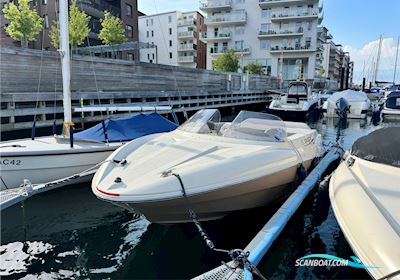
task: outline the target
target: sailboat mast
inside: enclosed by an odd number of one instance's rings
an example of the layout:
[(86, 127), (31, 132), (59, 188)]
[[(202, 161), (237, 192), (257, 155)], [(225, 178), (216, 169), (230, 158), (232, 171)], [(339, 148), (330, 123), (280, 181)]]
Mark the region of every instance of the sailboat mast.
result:
[(375, 67), (374, 80), (373, 82), (376, 86), (377, 77), (378, 79), (378, 73), (380, 60), (382, 45), (383, 37), (381, 34), (380, 38), (378, 51), (376, 64)]
[(63, 93), (64, 122), (64, 135), (69, 136), (70, 127), (73, 125), (72, 120), (71, 103), (70, 82), (71, 78), (70, 67), (70, 55), (69, 40), (68, 23), (69, 19), (68, 14), (68, 0), (59, 0), (59, 12), (60, 34), (60, 47), (61, 51), (62, 71)]
[(396, 54), (395, 65), (394, 70), (393, 85), (395, 85), (396, 81), (397, 64), (398, 60), (399, 48), (400, 40), (400, 36), (398, 36), (398, 40), (397, 45)]

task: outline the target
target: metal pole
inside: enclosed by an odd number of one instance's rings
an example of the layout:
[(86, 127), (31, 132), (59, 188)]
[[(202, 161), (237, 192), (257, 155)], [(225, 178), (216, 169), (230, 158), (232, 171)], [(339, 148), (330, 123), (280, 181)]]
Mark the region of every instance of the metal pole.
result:
[(396, 53), (395, 65), (394, 72), (393, 84), (394, 86), (396, 82), (396, 78), (397, 64), (398, 60), (399, 48), (400, 40), (400, 36), (398, 36), (397, 48)]
[(69, 128), (73, 125), (72, 120), (71, 105), (70, 82), (71, 77), (70, 70), (70, 52), (69, 43), (68, 20), (68, 0), (59, 0), (59, 11), (60, 33), (60, 49), (62, 64), (62, 70), (63, 92), (64, 121), (64, 135), (69, 136)]

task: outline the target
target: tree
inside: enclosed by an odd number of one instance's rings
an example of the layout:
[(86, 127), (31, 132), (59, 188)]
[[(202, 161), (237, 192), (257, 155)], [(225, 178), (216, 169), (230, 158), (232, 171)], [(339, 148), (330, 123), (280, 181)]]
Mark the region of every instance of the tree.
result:
[(247, 72), (251, 74), (256, 74), (260, 75), (264, 73), (262, 65), (257, 62), (253, 62), (248, 64), (244, 67), (244, 72)]
[(8, 35), (12, 38), (21, 42), (21, 47), (28, 48), (28, 41), (34, 41), (39, 33), (43, 28), (43, 20), (38, 14), (36, 10), (31, 9), (29, 4), (32, 0), (18, 0), (18, 7), (12, 2), (7, 5), (3, 8), (4, 17), (10, 21), (10, 23), (5, 29)]
[(237, 72), (239, 68), (239, 59), (234, 50), (233, 49), (229, 49), (225, 52), (215, 60), (214, 60), (213, 64), (213, 68), (218, 71), (229, 72)]
[(113, 16), (107, 11), (106, 10), (104, 14), (105, 18), (100, 20), (102, 28), (100, 32), (98, 37), (100, 38), (105, 45), (110, 45), (119, 44), (123, 43), (127, 41), (127, 39), (123, 25), (123, 23), (121, 19), (115, 16)]
[[(69, 42), (71, 46), (78, 46), (83, 44), (87, 36), (89, 35), (90, 29), (88, 25), (91, 17), (84, 12), (79, 10), (76, 4), (76, 0), (73, 1), (69, 8)], [(53, 47), (59, 48), (59, 43), (60, 31), (59, 22), (54, 20), (52, 27), (50, 31), (50, 37)]]

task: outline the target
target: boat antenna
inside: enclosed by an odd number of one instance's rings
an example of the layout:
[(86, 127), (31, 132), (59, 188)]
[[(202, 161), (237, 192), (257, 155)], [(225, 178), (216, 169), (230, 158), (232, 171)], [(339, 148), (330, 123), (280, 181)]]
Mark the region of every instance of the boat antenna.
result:
[(59, 12), (60, 34), (60, 47), (61, 47), (59, 51), (61, 56), (62, 66), (63, 97), (64, 119), (63, 131), (65, 136), (69, 136), (70, 132), (70, 128), (74, 125), (72, 121), (71, 103), (70, 82), (71, 78), (70, 67), (70, 52), (69, 43), (68, 20), (69, 20), (68, 13), (68, 0), (59, 0)]
[(396, 52), (395, 65), (394, 70), (393, 85), (395, 85), (396, 81), (397, 64), (398, 60), (399, 49), (400, 41), (400, 35), (398, 36), (397, 47)]

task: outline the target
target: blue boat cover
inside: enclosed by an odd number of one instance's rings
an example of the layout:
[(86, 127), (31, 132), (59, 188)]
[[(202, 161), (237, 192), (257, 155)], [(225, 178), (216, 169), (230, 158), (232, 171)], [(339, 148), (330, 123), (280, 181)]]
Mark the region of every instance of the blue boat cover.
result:
[(131, 117), (114, 119), (108, 119), (104, 121), (105, 130), (102, 122), (90, 128), (75, 134), (75, 138), (92, 140), (106, 142), (106, 139), (104, 131), (106, 131), (109, 142), (126, 142), (150, 134), (174, 131), (177, 127), (177, 125), (171, 122), (157, 113), (153, 113), (149, 114), (139, 114)]

